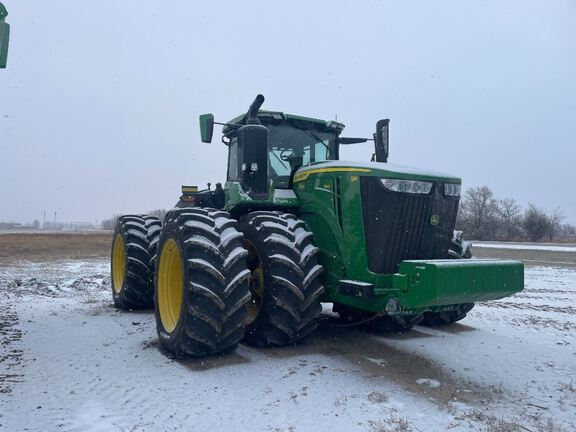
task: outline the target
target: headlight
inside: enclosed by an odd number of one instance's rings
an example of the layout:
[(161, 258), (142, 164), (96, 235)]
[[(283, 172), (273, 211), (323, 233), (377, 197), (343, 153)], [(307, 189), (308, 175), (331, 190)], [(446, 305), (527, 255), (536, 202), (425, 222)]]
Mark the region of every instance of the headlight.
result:
[(460, 195), (461, 189), (461, 185), (459, 184), (451, 184), (448, 183), (444, 184), (444, 189), (445, 195), (459, 197)]
[(394, 192), (398, 192), (418, 194), (427, 194), (431, 191), (433, 183), (432, 182), (412, 180), (388, 179), (379, 179), (385, 188), (389, 190)]

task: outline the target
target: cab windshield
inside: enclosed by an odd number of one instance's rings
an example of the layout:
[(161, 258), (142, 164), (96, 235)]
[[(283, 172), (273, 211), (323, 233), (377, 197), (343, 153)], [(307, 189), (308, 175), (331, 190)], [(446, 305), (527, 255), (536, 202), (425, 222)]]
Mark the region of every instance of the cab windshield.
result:
[[(269, 130), (269, 146), (268, 150), (269, 168), (268, 172), (275, 188), (289, 188), (289, 182), (291, 173), (300, 166), (304, 166), (314, 163), (337, 159), (336, 132), (316, 129), (313, 124), (302, 122), (283, 122), (278, 124), (264, 124)], [(228, 180), (235, 181), (240, 180), (241, 170), (238, 155), (238, 146), (237, 137), (230, 137), (228, 167)]]
[(335, 144), (335, 136), (334, 132), (319, 131), (308, 124), (282, 124), (278, 125), (266, 125), (269, 130), (269, 174), (276, 188), (288, 188), (291, 173), (300, 166), (304, 166), (316, 162), (336, 159)]

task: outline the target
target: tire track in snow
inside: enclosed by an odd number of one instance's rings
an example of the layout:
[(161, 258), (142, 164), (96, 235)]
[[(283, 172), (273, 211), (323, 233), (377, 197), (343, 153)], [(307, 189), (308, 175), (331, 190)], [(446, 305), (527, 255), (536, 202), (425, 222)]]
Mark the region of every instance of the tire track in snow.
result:
[(24, 377), (22, 370), (22, 359), (23, 351), (17, 347), (22, 337), (22, 332), (17, 326), (19, 321), (17, 313), (8, 305), (0, 304), (0, 343), (1, 347), (0, 354), (0, 394), (11, 393), (13, 385), (22, 382)]

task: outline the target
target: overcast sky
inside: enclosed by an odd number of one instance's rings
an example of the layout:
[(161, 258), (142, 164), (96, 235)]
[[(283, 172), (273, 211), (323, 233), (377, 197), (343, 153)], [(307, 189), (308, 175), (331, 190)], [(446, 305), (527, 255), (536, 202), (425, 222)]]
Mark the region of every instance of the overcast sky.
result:
[[(0, 221), (42, 219), (43, 210), (65, 221), (96, 221), (115, 214), (171, 207), (178, 199), (180, 185), (224, 181), (226, 149), (216, 138), (211, 145), (200, 143), (197, 117), (204, 112), (213, 112), (221, 122), (243, 112), (258, 92), (266, 96), (265, 108), (345, 122), (347, 136), (371, 136), (377, 118), (391, 117), (391, 162), (448, 172), (462, 177), (464, 187), (489, 185), (498, 197), (513, 197), (523, 204), (532, 202), (549, 210), (560, 205), (570, 223), (576, 223), (576, 4), (575, 0), (525, 1), (277, 1), (97, 1), (4, 0), (12, 30), (8, 69), (0, 71)], [(344, 154), (350, 159), (368, 160), (373, 149), (361, 144)]]

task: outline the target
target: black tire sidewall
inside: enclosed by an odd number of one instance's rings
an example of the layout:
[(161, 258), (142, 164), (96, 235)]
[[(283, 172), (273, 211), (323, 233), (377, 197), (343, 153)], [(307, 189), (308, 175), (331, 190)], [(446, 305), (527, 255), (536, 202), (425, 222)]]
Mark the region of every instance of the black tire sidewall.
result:
[[(313, 256), (309, 257), (306, 266), (302, 266), (302, 253), (307, 244), (314, 244), (309, 236), (302, 237), (297, 232), (300, 228), (311, 234), (306, 228), (305, 223), (290, 213), (267, 211), (257, 211), (246, 215), (240, 219), (239, 228), (244, 235), (244, 239), (253, 244), (260, 258), (264, 277), (264, 293), (259, 313), (255, 320), (245, 327), (245, 342), (258, 347), (290, 345), (305, 338), (316, 328), (321, 310), (320, 297), (323, 286), (318, 278), (319, 273), (315, 267), (320, 267), (316, 259), (317, 247)], [(299, 295), (285, 284), (291, 284), (300, 291)], [(304, 283), (308, 275), (312, 275), (307, 284)], [(307, 303), (306, 309), (301, 308)], [(316, 273), (309, 273), (314, 269)], [(267, 226), (266, 222), (273, 224)]]
[[(173, 219), (168, 219), (162, 228), (158, 244), (157, 257), (155, 265), (154, 280), (154, 294), (155, 312), (157, 331), (161, 343), (178, 356), (182, 355), (182, 351), (180, 346), (181, 336), (181, 332), (184, 331), (185, 324), (182, 315), (184, 310), (187, 306), (186, 286), (188, 282), (188, 277), (185, 264), (186, 254), (182, 232)], [(172, 332), (168, 332), (164, 327), (160, 315), (158, 297), (158, 279), (162, 250), (166, 241), (173, 239), (179, 249), (181, 257), (181, 263), (183, 271), (182, 292), (182, 300), (181, 307), (177, 323), (175, 328)]]

